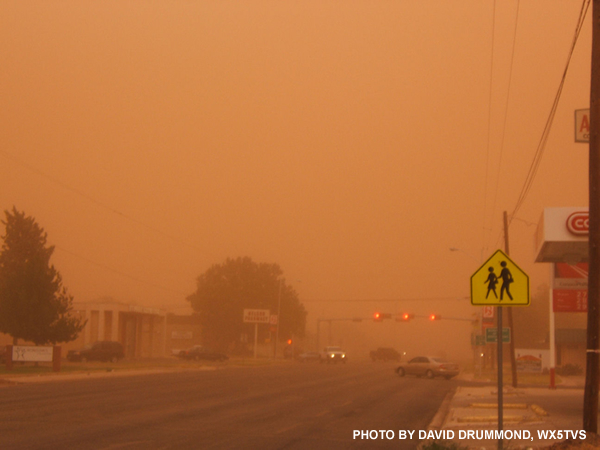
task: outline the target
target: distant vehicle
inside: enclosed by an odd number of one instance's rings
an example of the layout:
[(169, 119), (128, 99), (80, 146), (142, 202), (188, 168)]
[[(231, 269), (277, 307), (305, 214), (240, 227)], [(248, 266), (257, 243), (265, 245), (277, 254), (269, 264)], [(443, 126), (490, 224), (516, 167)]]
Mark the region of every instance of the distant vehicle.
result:
[(99, 341), (85, 346), (79, 350), (70, 350), (67, 354), (67, 359), (72, 362), (105, 361), (116, 362), (125, 357), (123, 345), (119, 342), (111, 341)]
[(198, 360), (221, 361), (225, 361), (229, 359), (229, 357), (222, 353), (213, 351), (206, 348), (200, 345), (197, 345), (185, 350), (181, 350), (177, 356), (182, 359), (189, 360)]
[(402, 377), (406, 375), (415, 375), (418, 377), (424, 376), (428, 378), (432, 378), (439, 376), (450, 379), (459, 374), (459, 368), (457, 364), (450, 362), (438, 357), (420, 356), (412, 359), (406, 363), (401, 364), (396, 370), (397, 374)]
[(336, 363), (339, 361), (345, 363), (347, 359), (347, 355), (340, 347), (336, 346), (329, 346), (324, 348), (323, 352), (321, 354), (321, 360), (320, 358), (321, 363), (332, 363), (330, 362)]
[(395, 361), (399, 362), (401, 360), (401, 356), (399, 352), (392, 348), (378, 348), (378, 349), (370, 352), (370, 357), (373, 362), (378, 361)]
[(321, 355), (317, 352), (306, 352), (300, 354), (297, 359), (301, 362), (307, 362), (316, 361), (314, 362), (320, 361), (321, 357)]

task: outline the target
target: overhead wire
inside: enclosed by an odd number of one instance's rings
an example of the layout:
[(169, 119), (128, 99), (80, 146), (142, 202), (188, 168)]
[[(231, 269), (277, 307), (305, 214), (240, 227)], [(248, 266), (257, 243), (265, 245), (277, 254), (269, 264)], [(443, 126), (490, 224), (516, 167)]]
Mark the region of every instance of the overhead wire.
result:
[(118, 216), (123, 219), (127, 220), (184, 246), (197, 250), (202, 250), (193, 244), (163, 231), (142, 221), (128, 215), (85, 193), (69, 185), (54, 177), (16, 157), (3, 149), (0, 149), (0, 155), (20, 165), (28, 170), (73, 193), (102, 208)]
[[(0, 149), (0, 155), (20, 165), (30, 171), (71, 192), (104, 209), (105, 209), (118, 216), (181, 244), (199, 250), (196, 246), (160, 230), (132, 217), (125, 214), (87, 194), (65, 183), (54, 177), (15, 157), (7, 151)], [(96, 266), (120, 275), (124, 277), (142, 284), (181, 295), (185, 296), (189, 295), (180, 291), (162, 286), (149, 281), (144, 280), (88, 258), (59, 246), (55, 245), (55, 248), (65, 253), (87, 262)]]
[(496, 180), (494, 199), (491, 210), (492, 212), (491, 220), (493, 221), (494, 219), (499, 191), (502, 163), (503, 158), (506, 129), (512, 84), (513, 70), (518, 27), (520, 6), (520, 0), (518, 0), (513, 34), (513, 38), (509, 71), (508, 85), (505, 105), (500, 144), (500, 153), (497, 167)]
[(542, 159), (550, 133), (564, 86), (571, 60), (589, 8), (591, 0), (583, 0), (578, 20), (573, 39), (564, 70), (551, 108), (533, 159), (531, 163), (524, 183), (514, 208), (508, 219), (510, 224), (523, 204), (529, 193), (534, 181)]
[(490, 157), (491, 125), (492, 100), (493, 88), (494, 62), (495, 35), (496, 15), (496, 0), (493, 1), (492, 21), (491, 46), (490, 69), (488, 103), (487, 137), (486, 150), (485, 172), (484, 183), (483, 206), (483, 211), (482, 218), (483, 222), (482, 227), (482, 252), (484, 251), (486, 239), (486, 221), (489, 173)]
[(139, 283), (173, 293), (185, 296), (190, 295), (180, 291), (147, 281), (126, 273), (113, 268), (104, 264), (100, 263), (76, 253), (65, 249), (59, 246), (55, 245), (54, 247), (60, 251), (63, 252), (94, 265), (102, 268)]

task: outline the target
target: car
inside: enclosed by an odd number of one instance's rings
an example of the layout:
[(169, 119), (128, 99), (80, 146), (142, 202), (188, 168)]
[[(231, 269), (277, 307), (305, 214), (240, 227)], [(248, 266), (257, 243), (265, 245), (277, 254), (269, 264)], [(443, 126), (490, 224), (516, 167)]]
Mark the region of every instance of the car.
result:
[(380, 360), (385, 362), (388, 361), (395, 361), (399, 362), (401, 360), (401, 356), (399, 352), (392, 348), (378, 348), (378, 349), (370, 352), (370, 357), (374, 363), (375, 362)]
[(459, 367), (457, 364), (450, 362), (438, 357), (426, 356), (419, 356), (413, 358), (409, 361), (397, 367), (396, 372), (398, 375), (402, 377), (406, 375), (415, 375), (418, 377), (424, 376), (428, 378), (433, 378), (438, 376), (450, 379), (459, 374)]
[(340, 361), (344, 363), (347, 361), (347, 356), (345, 352), (338, 346), (329, 346), (324, 348), (323, 352), (321, 354), (320, 362), (322, 363), (326, 362), (331, 364), (331, 362), (336, 363)]
[(197, 345), (188, 349), (180, 351), (177, 356), (182, 359), (189, 360), (196, 360), (225, 361), (230, 358), (226, 355), (219, 352), (213, 351), (201, 345)]
[(79, 350), (70, 350), (67, 354), (67, 359), (72, 362), (104, 361), (116, 362), (125, 357), (123, 345), (119, 342), (111, 341), (98, 341), (91, 344), (88, 344)]
[(320, 361), (321, 357), (321, 355), (317, 352), (306, 352), (299, 355), (298, 356), (298, 361), (303, 362)]

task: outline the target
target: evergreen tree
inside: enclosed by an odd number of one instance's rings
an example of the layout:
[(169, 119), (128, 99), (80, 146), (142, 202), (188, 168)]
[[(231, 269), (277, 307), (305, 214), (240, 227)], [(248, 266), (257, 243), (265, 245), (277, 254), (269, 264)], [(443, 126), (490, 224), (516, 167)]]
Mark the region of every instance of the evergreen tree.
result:
[(16, 343), (17, 339), (31, 341), (38, 345), (71, 341), (75, 339), (86, 324), (82, 320), (71, 316), (73, 298), (62, 285), (60, 273), (49, 263), (55, 247), (46, 245), (47, 235), (32, 217), (27, 216), (13, 207), (12, 212), (5, 211), (6, 220), (1, 222), (6, 226), (0, 258), (0, 332), (11, 335)]

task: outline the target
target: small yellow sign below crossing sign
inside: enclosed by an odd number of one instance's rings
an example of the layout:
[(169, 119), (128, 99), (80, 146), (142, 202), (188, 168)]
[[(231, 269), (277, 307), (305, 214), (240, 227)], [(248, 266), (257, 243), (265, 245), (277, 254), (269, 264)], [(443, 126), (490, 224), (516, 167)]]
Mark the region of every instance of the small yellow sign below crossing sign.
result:
[(528, 306), (530, 303), (529, 284), (529, 276), (522, 270), (501, 250), (497, 250), (471, 277), (471, 303), (476, 306)]

